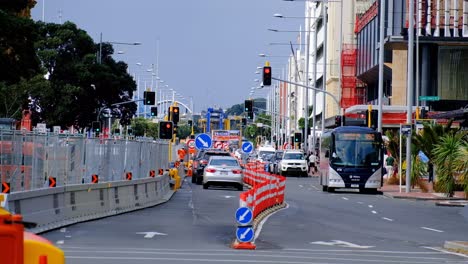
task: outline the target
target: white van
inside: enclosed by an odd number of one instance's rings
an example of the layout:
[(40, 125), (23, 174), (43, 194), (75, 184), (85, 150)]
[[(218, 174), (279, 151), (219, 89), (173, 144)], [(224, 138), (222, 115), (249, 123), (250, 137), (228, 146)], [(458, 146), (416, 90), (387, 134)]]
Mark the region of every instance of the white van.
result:
[(258, 158), (256, 159), (260, 162), (261, 162), (265, 161), (263, 160), (264, 156), (272, 154), (273, 156), (275, 153), (276, 149), (272, 146), (259, 146), (257, 150)]

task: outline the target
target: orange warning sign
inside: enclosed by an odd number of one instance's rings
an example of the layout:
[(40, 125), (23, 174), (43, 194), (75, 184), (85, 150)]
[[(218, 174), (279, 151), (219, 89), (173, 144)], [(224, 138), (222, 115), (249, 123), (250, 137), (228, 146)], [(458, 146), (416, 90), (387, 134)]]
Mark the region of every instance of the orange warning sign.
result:
[(154, 178), (155, 176), (155, 170), (150, 170), (149, 175), (150, 177)]
[(126, 175), (126, 180), (132, 180), (132, 173), (131, 172), (127, 172)]
[(1, 193), (8, 194), (10, 193), (10, 183), (6, 182), (2, 182)]
[(56, 178), (54, 177), (49, 177), (49, 187), (54, 188), (52, 187), (56, 187)]
[(99, 182), (99, 180), (98, 175), (94, 174), (92, 176), (92, 183), (95, 184)]

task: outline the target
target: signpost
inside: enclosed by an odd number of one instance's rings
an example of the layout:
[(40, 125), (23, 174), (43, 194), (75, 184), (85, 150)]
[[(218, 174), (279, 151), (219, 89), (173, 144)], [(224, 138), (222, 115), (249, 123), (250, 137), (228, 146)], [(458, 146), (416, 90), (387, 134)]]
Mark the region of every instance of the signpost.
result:
[(252, 142), (243, 142), (242, 144), (242, 148), (241, 146), (243, 152), (248, 154), (252, 152), (253, 150), (253, 146)]
[(236, 214), (236, 220), (239, 225), (244, 226), (250, 225), (253, 219), (253, 214), (250, 208), (246, 207), (241, 207), (237, 209)]
[(212, 141), (211, 137), (207, 134), (203, 133), (196, 136), (195, 141), (195, 147), (199, 150), (207, 148), (210, 148), (212, 145)]
[[(399, 143), (400, 147), (399, 158), (399, 171), (398, 169), (399, 175), (399, 192), (401, 192), (402, 184), (402, 141), (402, 137), (403, 135), (407, 136), (411, 136), (412, 125), (410, 124), (400, 124), (400, 128)], [(405, 184), (410, 184), (408, 183), (407, 183)]]
[(439, 101), (440, 99), (440, 97), (438, 96), (419, 96), (419, 101)]

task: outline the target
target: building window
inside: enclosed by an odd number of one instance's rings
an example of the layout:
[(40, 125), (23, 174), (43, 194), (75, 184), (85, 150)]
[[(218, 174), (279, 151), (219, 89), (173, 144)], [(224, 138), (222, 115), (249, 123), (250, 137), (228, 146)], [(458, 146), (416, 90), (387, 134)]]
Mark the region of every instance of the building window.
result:
[(441, 99), (448, 100), (468, 100), (468, 77), (467, 73), (468, 65), (468, 47), (439, 47), (438, 74), (438, 95)]

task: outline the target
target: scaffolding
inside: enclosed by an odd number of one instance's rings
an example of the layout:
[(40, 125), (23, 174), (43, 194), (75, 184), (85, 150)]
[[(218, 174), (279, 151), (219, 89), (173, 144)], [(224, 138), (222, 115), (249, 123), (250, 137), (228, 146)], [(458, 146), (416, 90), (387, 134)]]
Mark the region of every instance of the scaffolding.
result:
[(359, 104), (365, 104), (365, 100), (366, 96), (365, 91), (365, 83), (357, 79), (356, 74), (357, 53), (357, 49), (355, 45), (349, 44), (344, 44), (343, 46), (341, 60), (341, 80), (342, 78), (341, 87), (342, 94), (341, 97), (341, 107), (345, 109), (351, 106)]

